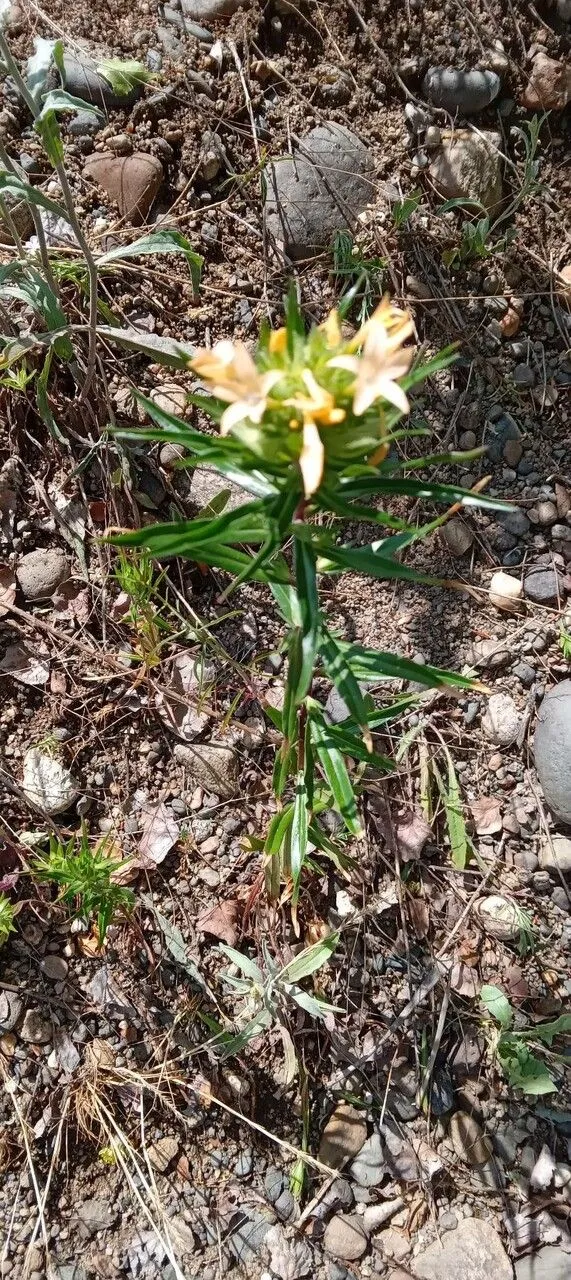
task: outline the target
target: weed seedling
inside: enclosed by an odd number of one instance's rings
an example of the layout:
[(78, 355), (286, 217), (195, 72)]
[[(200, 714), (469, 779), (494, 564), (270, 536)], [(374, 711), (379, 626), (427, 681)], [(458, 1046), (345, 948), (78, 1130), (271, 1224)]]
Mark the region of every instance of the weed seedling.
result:
[(54, 836), (50, 836), (49, 854), (35, 858), (31, 865), (32, 875), (40, 881), (57, 885), (59, 892), (59, 899), (73, 907), (73, 919), (95, 920), (97, 928), (99, 947), (103, 945), (108, 927), (117, 914), (121, 912), (128, 914), (134, 908), (135, 896), (131, 890), (113, 882), (112, 876), (122, 864), (108, 856), (108, 841), (102, 840), (94, 849), (90, 844), (86, 829), (83, 824), (80, 837), (72, 836), (66, 844)]
[(347, 314), (352, 307), (356, 307), (356, 319), (360, 325), (367, 319), (382, 294), (383, 276), (386, 262), (378, 256), (367, 258), (348, 232), (339, 230), (335, 235), (332, 248), (334, 281), (342, 288), (341, 296), (344, 313)]
[(568, 1059), (551, 1052), (554, 1038), (571, 1033), (571, 1015), (562, 1015), (553, 1021), (530, 1026), (518, 1031), (513, 1029), (515, 1012), (508, 999), (500, 989), (492, 985), (485, 985), (481, 988), (480, 999), (496, 1025), (490, 1024), (490, 1046), (492, 1054), (496, 1057), (509, 1084), (527, 1094), (536, 1096), (557, 1091), (559, 1087), (543, 1059), (533, 1051), (541, 1045), (553, 1062), (568, 1063)]
[(561, 625), (559, 639), (559, 646), (566, 661), (571, 662), (571, 633), (565, 629), (564, 625)]
[(4, 893), (0, 893), (0, 947), (5, 943), (10, 934), (15, 928), (15, 918), (16, 912), (8, 897)]
[(396, 230), (402, 230), (408, 223), (412, 215), (418, 207), (422, 199), (422, 190), (416, 189), (411, 192), (409, 196), (395, 202), (392, 209), (392, 214), (394, 226)]

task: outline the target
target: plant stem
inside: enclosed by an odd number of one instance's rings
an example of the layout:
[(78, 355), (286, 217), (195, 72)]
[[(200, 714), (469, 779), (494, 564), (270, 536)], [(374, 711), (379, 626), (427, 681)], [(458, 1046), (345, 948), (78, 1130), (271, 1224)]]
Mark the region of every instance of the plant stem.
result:
[[(33, 221), (43, 267), (48, 285), (59, 299), (59, 287), (54, 277), (49, 259), (47, 244), (40, 210), (30, 203), (30, 210)], [(14, 162), (2, 144), (0, 142), (0, 159), (6, 170), (20, 178), (21, 176)], [(26, 256), (20, 240), (21, 251), (20, 256)]]
[[(88, 357), (86, 375), (80, 398), (84, 399), (91, 385), (96, 367), (97, 315), (97, 298), (98, 276), (96, 263), (81, 226), (76, 213), (71, 190), (64, 165), (61, 161), (54, 166), (59, 180), (69, 222), (85, 259), (88, 272), (90, 296), (89, 319), (89, 334)], [(24, 102), (36, 121), (39, 115), (38, 107), (21, 73), (3, 33), (0, 30), (0, 54)]]

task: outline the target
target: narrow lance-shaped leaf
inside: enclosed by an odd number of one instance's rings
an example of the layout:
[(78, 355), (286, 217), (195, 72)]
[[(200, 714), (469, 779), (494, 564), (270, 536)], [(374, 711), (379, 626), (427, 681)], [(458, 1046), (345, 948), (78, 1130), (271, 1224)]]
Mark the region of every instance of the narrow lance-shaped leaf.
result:
[[(144, 334), (134, 329), (123, 329), (110, 326), (98, 326), (98, 334), (111, 342), (126, 348), (149, 356), (156, 362), (174, 369), (187, 370), (194, 353), (193, 349), (168, 337), (156, 334)], [(62, 216), (59, 206), (54, 206), (50, 201), (50, 206)]]
[(297, 705), (301, 702), (310, 688), (314, 672), (319, 633), (320, 617), (319, 602), (317, 589), (316, 562), (312, 548), (296, 537), (294, 543), (294, 565), (297, 594), (301, 617), (301, 663), (295, 697)]
[(187, 238), (176, 230), (162, 229), (151, 233), (129, 244), (123, 244), (105, 253), (96, 259), (98, 267), (146, 255), (181, 254), (186, 258), (195, 292), (199, 289), (204, 259), (200, 254), (193, 250)]
[(307, 855), (309, 817), (307, 792), (303, 769), (297, 773), (293, 816), (290, 833), (290, 868), (294, 888), (293, 901), (297, 901), (301, 871)]
[(265, 843), (264, 850), (267, 855), (272, 857), (279, 854), (286, 834), (293, 821), (294, 810), (293, 804), (288, 804), (284, 809), (275, 814), (270, 823)]
[(339, 932), (334, 932), (303, 951), (283, 968), (278, 975), (278, 981), (283, 981), (296, 983), (309, 976), (329, 961), (339, 941)]
[(469, 852), (469, 845), (463, 813), (463, 808), (458, 781), (451, 755), (446, 746), (444, 750), (447, 763), (447, 782), (443, 779), (434, 761), (432, 763), (433, 770), (441, 796), (445, 812), (448, 834), (450, 842), (452, 862), (460, 871), (465, 868)]
[(346, 660), (345, 655), (335, 639), (326, 628), (322, 628), (322, 633), (319, 648), (319, 653), (328, 676), (338, 691), (352, 716), (361, 729), (365, 745), (368, 752), (372, 752), (373, 748), (372, 737), (367, 721), (367, 710), (361, 689)]
[[(394, 654), (355, 644), (350, 645), (340, 641), (340, 646), (348, 666), (357, 680), (369, 681), (373, 683), (393, 678), (417, 682), (428, 687), (437, 687), (454, 686), (459, 688), (474, 689), (481, 688), (478, 683), (455, 673), (438, 668), (413, 662), (412, 660), (398, 657)], [(374, 721), (368, 721), (374, 725)]]
[(319, 761), (331, 790), (335, 805), (338, 809), (348, 830), (356, 836), (361, 835), (361, 825), (358, 817), (355, 793), (341, 752), (335, 747), (328, 745), (327, 736), (327, 726), (322, 717), (321, 713), (312, 708), (310, 712), (312, 737)]

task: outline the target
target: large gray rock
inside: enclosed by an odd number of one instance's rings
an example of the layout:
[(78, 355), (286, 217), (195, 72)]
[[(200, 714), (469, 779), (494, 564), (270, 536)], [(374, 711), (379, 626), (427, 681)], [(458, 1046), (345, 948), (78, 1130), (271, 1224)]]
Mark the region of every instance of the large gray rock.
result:
[(88, 60), (79, 60), (66, 53), (63, 63), (63, 88), (71, 95), (93, 104), (103, 111), (123, 107), (130, 107), (138, 98), (142, 92), (143, 84), (136, 84), (129, 94), (121, 95), (116, 93), (109, 82), (97, 72), (96, 65)]
[(239, 783), (238, 772), (238, 759), (234, 750), (224, 744), (210, 741), (205, 743), (195, 742), (192, 746), (179, 743), (174, 747), (174, 756), (186, 767), (190, 783), (194, 786), (199, 786), (225, 799), (233, 797), (237, 792)]
[(556, 1246), (547, 1246), (542, 1248), (536, 1253), (528, 1255), (518, 1260), (515, 1265), (515, 1274), (516, 1280), (568, 1280), (571, 1273), (571, 1256)]
[(511, 1263), (496, 1232), (488, 1222), (473, 1217), (460, 1222), (456, 1229), (443, 1235), (441, 1242), (437, 1241), (414, 1259), (412, 1265), (414, 1273), (420, 1280), (488, 1280), (512, 1280), (513, 1273)]
[(548, 839), (546, 836), (539, 850), (539, 865), (544, 870), (559, 872), (564, 875), (571, 875), (571, 839), (561, 834), (555, 834)]
[(502, 198), (501, 139), (499, 134), (487, 131), (473, 133), (467, 130), (458, 129), (453, 131), (443, 130), (441, 148), (432, 159), (428, 171), (437, 189), (445, 199), (458, 198), (477, 200), (489, 211), (496, 209)]
[(20, 587), (26, 599), (33, 601), (50, 597), (64, 580), (69, 577), (69, 567), (67, 558), (63, 550), (56, 548), (39, 548), (26, 554), (20, 562), (16, 570), (16, 577)]
[(374, 197), (373, 162), (367, 147), (349, 130), (332, 121), (315, 127), (300, 142), (294, 154), (272, 163), (266, 172), (267, 190), (265, 209), (267, 229), (277, 242), (283, 242), (287, 255), (293, 259), (307, 258), (329, 246), (335, 232), (351, 226), (357, 216)]
[(548, 806), (559, 821), (571, 825), (571, 680), (567, 679), (554, 686), (544, 698), (538, 712), (534, 746), (536, 769)]
[(182, 11), (187, 17), (201, 22), (214, 20), (223, 17), (228, 17), (238, 10), (243, 0), (182, 0)]
[(488, 740), (500, 746), (508, 746), (517, 738), (521, 722), (521, 718), (513, 699), (507, 694), (498, 693), (490, 696), (486, 711), (482, 719), (482, 727)]
[(357, 1261), (367, 1249), (368, 1243), (368, 1236), (361, 1219), (354, 1215), (335, 1215), (326, 1226), (323, 1242), (326, 1253), (332, 1257), (344, 1261)]
[(501, 84), (499, 76), (491, 70), (476, 70), (464, 71), (449, 67), (433, 67), (429, 68), (423, 82), (424, 93), (436, 106), (444, 109), (453, 114), (458, 111), (465, 115), (481, 111), (497, 97)]

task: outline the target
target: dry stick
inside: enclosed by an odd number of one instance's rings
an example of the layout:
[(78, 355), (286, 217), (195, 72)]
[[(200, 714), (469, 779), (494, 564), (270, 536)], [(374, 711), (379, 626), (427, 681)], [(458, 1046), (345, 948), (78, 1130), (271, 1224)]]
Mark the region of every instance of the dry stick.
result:
[[(59, 160), (54, 166), (60, 184), (69, 222), (86, 262), (89, 284), (88, 360), (85, 380), (80, 397), (80, 403), (85, 398), (93, 380), (96, 366), (97, 320), (98, 311), (97, 306), (98, 275), (95, 261), (76, 213), (72, 194), (64, 164)], [(37, 105), (23, 78), (4, 36), (0, 30), (0, 53), (13, 79), (20, 94), (34, 118), (38, 117)]]
[(16, 1099), (17, 1082), (9, 1077), (4, 1066), (0, 1063), (0, 1069), (4, 1078), (4, 1087), (10, 1098), (20, 1127), (32, 1183), (36, 1199), (44, 1246), (47, 1258), (49, 1251), (49, 1244), (44, 1213), (44, 1205), (37, 1178), (28, 1135), (28, 1126)]

